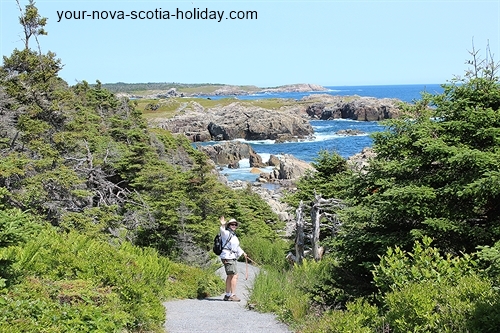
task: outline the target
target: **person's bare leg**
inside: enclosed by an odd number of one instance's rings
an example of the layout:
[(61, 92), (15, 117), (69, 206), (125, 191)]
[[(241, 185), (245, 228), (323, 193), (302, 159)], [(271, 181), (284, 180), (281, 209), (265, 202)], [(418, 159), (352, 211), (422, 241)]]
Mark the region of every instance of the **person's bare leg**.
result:
[(230, 289), (231, 287), (231, 293), (234, 295), (236, 291), (237, 282), (238, 278), (238, 276), (236, 273), (231, 280), (231, 284)]
[(232, 289), (232, 280), (234, 275), (227, 275), (226, 280), (226, 294), (228, 294), (232, 292), (231, 287)]

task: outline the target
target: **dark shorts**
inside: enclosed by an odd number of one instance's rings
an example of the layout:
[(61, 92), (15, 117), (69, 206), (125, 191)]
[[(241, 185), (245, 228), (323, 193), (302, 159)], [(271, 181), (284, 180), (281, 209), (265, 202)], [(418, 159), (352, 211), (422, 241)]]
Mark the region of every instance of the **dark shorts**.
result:
[(222, 259), (222, 261), (224, 265), (225, 271), (227, 275), (233, 275), (237, 274), (237, 266), (236, 264), (237, 260), (235, 259)]

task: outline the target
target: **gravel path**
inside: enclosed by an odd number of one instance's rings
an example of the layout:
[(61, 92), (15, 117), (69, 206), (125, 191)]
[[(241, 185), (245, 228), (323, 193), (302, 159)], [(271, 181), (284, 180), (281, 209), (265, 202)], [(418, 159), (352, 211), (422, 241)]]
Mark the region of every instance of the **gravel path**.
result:
[[(254, 279), (259, 270), (258, 268), (248, 264), (248, 280), (245, 280), (245, 263), (238, 262), (238, 282), (236, 295), (241, 298), (241, 302), (233, 302), (223, 301), (223, 294), (217, 297), (212, 297), (200, 300), (196, 300), (190, 299), (165, 302), (166, 314), (167, 319), (164, 326), (167, 333), (173, 333), (201, 332), (206, 333), (237, 332), (244, 333), (264, 332), (281, 333), (291, 333), (287, 326), (281, 323), (271, 314), (264, 314), (249, 310), (246, 307), (250, 288), (252, 287)], [(225, 273), (223, 267), (216, 272), (221, 278), (225, 279)]]

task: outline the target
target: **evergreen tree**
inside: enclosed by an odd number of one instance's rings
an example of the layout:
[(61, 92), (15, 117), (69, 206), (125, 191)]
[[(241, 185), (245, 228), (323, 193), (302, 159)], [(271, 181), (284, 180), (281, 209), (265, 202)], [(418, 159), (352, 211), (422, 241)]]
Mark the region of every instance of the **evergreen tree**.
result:
[(433, 239), (435, 246), (445, 253), (457, 254), (474, 252), (479, 245), (492, 245), (500, 239), (500, 90), (497, 67), (491, 58), (479, 59), (476, 51), (472, 51), (472, 67), (463, 78), (457, 77), (443, 86), (445, 92), (437, 95), (423, 94), (422, 99), (405, 110), (405, 117), (387, 122), (388, 130), (374, 135), (374, 146), (377, 156), (371, 163), (368, 172), (351, 177), (346, 183), (347, 189), (345, 200), (350, 206), (342, 212), (344, 223), (340, 234), (335, 237), (335, 252), (341, 262), (335, 276), (345, 278), (341, 283), (347, 288), (351, 285), (353, 293), (364, 293), (373, 290), (369, 270), (379, 259), (388, 247), (399, 247), (405, 250), (410, 250), (415, 241), (427, 236)]

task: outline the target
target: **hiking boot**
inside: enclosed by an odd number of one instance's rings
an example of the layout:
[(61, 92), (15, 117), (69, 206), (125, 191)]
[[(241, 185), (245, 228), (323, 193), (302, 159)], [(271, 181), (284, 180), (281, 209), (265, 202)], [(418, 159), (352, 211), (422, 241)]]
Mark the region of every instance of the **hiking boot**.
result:
[(230, 296), (225, 295), (223, 299), (224, 301), (228, 301), (230, 297)]
[(240, 302), (240, 299), (235, 295), (233, 295), (229, 297), (228, 300), (228, 301), (239, 302)]

